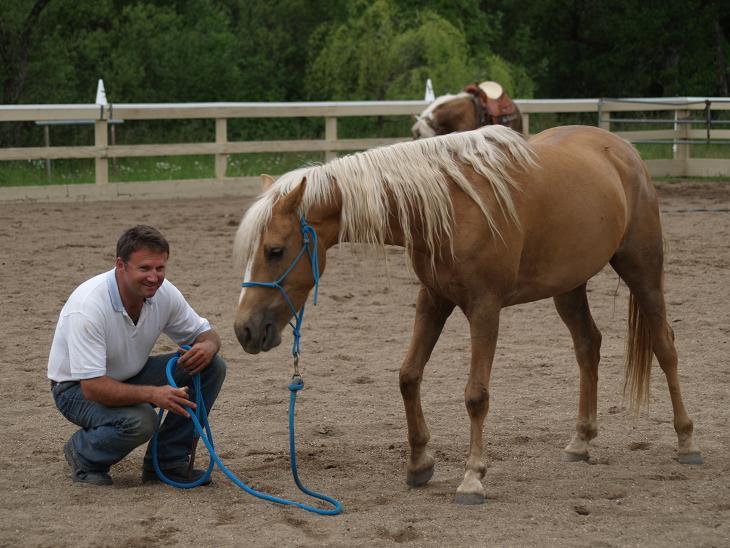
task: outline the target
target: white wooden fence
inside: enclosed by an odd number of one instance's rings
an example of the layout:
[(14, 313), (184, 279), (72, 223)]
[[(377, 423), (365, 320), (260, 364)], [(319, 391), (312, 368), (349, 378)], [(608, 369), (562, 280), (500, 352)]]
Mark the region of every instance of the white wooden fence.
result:
[[(340, 151), (360, 150), (406, 140), (410, 137), (390, 139), (337, 139), (337, 118), (361, 116), (410, 116), (422, 111), (427, 103), (423, 101), (363, 102), (245, 103), (68, 105), (0, 105), (0, 122), (81, 121), (95, 125), (94, 146), (57, 146), (10, 148), (0, 149), (0, 161), (93, 158), (95, 162), (95, 184), (0, 187), (0, 200), (62, 200), (107, 199), (140, 196), (167, 196), (185, 192), (187, 196), (224, 195), (248, 195), (258, 193), (258, 177), (226, 177), (227, 155), (240, 153), (322, 151), (329, 160)], [(652, 175), (693, 176), (730, 176), (730, 147), (726, 159), (693, 158), (690, 153), (692, 143), (730, 139), (730, 131), (713, 124), (711, 132), (699, 124), (713, 111), (730, 110), (730, 100), (726, 98), (687, 98), (626, 99), (516, 100), (522, 113), (524, 134), (530, 136), (530, 115), (541, 113), (596, 113), (595, 123), (633, 142), (660, 142), (673, 144), (673, 158), (647, 161)], [(215, 179), (138, 183), (109, 183), (109, 159), (118, 158), (209, 154), (215, 156)], [(170, 120), (175, 119), (215, 119), (215, 142), (172, 144), (112, 145), (108, 141), (110, 120)], [(236, 118), (274, 118), (279, 117), (319, 117), (325, 119), (325, 139), (307, 140), (228, 141), (227, 121)], [(658, 117), (673, 125), (672, 129), (621, 131), (620, 125), (626, 121), (627, 113), (646, 113), (651, 111), (664, 112)], [(644, 119), (632, 118), (637, 124)]]

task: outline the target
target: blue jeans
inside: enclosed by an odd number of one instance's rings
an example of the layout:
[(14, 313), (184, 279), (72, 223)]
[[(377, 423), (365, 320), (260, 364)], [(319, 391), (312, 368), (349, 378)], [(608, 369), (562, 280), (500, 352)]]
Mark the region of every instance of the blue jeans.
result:
[[(160, 426), (157, 413), (152, 405), (148, 403), (119, 407), (109, 407), (85, 399), (79, 382), (58, 383), (51, 391), (56, 405), (65, 418), (82, 428), (71, 436), (71, 443), (85, 471), (108, 472), (111, 465), (117, 463), (137, 447), (149, 440), (159, 427), (158, 454), (161, 468), (169, 468), (188, 463), (194, 434), (193, 420), (169, 412)], [(206, 409), (209, 412), (219, 392), (226, 374), (226, 363), (217, 355), (201, 373), (201, 390)], [(167, 384), (165, 369), (168, 361), (175, 353), (150, 357), (140, 373), (124, 382), (131, 384), (163, 386)], [(195, 401), (196, 397), (191, 377), (180, 368), (175, 367), (173, 375), (176, 384), (181, 387), (188, 386), (190, 400)], [(151, 445), (148, 446), (144, 461), (144, 468), (152, 470)]]

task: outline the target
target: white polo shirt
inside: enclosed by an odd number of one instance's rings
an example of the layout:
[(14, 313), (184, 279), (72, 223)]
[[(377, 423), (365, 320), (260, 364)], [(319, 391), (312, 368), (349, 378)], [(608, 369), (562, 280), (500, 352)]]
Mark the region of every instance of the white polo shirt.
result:
[(177, 344), (191, 343), (202, 333), (211, 329), (209, 322), (197, 314), (174, 285), (165, 280), (153, 297), (146, 299), (136, 326), (123, 307), (117, 283), (114, 269), (94, 277), (80, 285), (71, 295), (61, 311), (52, 343), (48, 365), (48, 378), (58, 382), (88, 379), (106, 375), (120, 381), (127, 380), (141, 371), (161, 333), (165, 333)]

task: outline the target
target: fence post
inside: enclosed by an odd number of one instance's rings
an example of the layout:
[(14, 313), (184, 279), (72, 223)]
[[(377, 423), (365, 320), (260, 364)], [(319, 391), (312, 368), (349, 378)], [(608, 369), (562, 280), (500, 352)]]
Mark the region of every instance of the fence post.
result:
[[(44, 131), (44, 139), (45, 147), (48, 148), (50, 147), (50, 128), (48, 124), (46, 124), (43, 129)], [(51, 162), (50, 158), (46, 158), (45, 161), (47, 177), (47, 182), (50, 183), (52, 178), (52, 173)]]
[[(228, 155), (224, 153), (216, 153), (215, 158), (215, 175), (216, 179), (222, 179), (226, 177)], [(216, 118), (216, 128), (215, 143), (218, 145), (223, 145), (227, 143), (227, 119), (223, 118)]]
[(108, 145), (108, 121), (103, 119), (95, 120), (95, 147), (98, 149), (102, 149), (102, 157), (95, 157), (95, 184), (107, 184), (109, 181), (107, 149)]
[(682, 123), (681, 120), (689, 118), (690, 113), (686, 110), (675, 110), (674, 116), (675, 124), (674, 122), (675, 143), (672, 148), (673, 152), (673, 157), (674, 163), (679, 165), (680, 171), (679, 176), (685, 176), (688, 174), (690, 153), (689, 149), (690, 145), (686, 144), (677, 143), (678, 140), (685, 141), (689, 139), (690, 124)]
[(598, 127), (606, 130), (607, 131), (611, 131), (611, 113), (605, 102), (601, 100), (599, 104), (599, 120)]
[[(325, 117), (325, 141), (337, 141), (337, 117)], [(327, 150), (325, 153), (325, 162), (329, 162), (337, 157), (337, 152), (335, 151)]]
[(530, 134), (530, 127), (529, 129), (530, 120), (529, 113), (521, 113), (522, 123), (522, 134), (525, 139), (529, 138)]

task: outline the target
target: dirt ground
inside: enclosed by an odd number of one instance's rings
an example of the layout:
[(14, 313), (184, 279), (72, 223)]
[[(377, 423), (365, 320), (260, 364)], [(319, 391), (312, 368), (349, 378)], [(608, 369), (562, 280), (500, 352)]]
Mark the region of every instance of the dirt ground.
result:
[[(683, 183), (659, 184), (667, 245), (666, 290), (670, 321), (676, 333), (684, 395), (705, 460), (703, 466), (683, 466), (675, 461), (676, 440), (666, 385), (659, 367), (654, 365), (650, 409), (637, 419), (630, 418), (621, 396), (627, 289), (608, 268), (589, 283), (592, 310), (603, 337), (599, 401), (599, 432), (588, 463), (561, 463), (560, 452), (572, 436), (577, 406), (578, 373), (569, 336), (550, 300), (504, 309), (491, 389), (491, 407), (485, 432), (487, 448), (486, 504), (475, 507), (457, 506), (452, 499), (462, 478), (468, 442), (468, 421), (462, 397), (470, 358), (466, 321), (459, 311), (452, 316), (426, 370), (422, 396), (437, 468), (430, 484), (416, 490), (405, 486), (406, 432), (397, 374), (410, 337), (417, 284), (405, 266), (401, 249), (388, 249), (388, 272), (381, 257), (331, 250), (317, 308), (308, 304), (302, 344), (302, 370), (306, 385), (297, 405), (298, 460), (303, 483), (343, 501), (343, 515), (323, 517), (261, 501), (239, 490), (216, 470), (212, 486), (188, 491), (140, 483), (141, 447), (112, 469), (113, 488), (72, 485), (61, 447), (75, 429), (54, 408), (46, 376), (47, 354), (60, 307), (78, 283), (112, 266), (115, 240), (124, 228), (143, 221), (165, 232), (172, 245), (168, 276), (220, 332), (230, 372), (211, 419), (216, 445), (227, 466), (252, 486), (280, 496), (299, 498), (288, 469), (287, 420), (290, 332), (279, 349), (255, 356), (244, 354), (231, 330), (240, 279), (231, 259), (233, 235), (249, 200), (242, 198), (54, 204), (28, 203), (0, 204), (0, 277), (3, 380), (0, 384), (0, 426), (4, 441), (0, 461), (0, 546), (331, 546), (411, 544), (417, 546), (730, 546), (729, 302), (730, 262), (730, 183)], [(174, 346), (164, 339), (158, 349), (169, 350)]]

